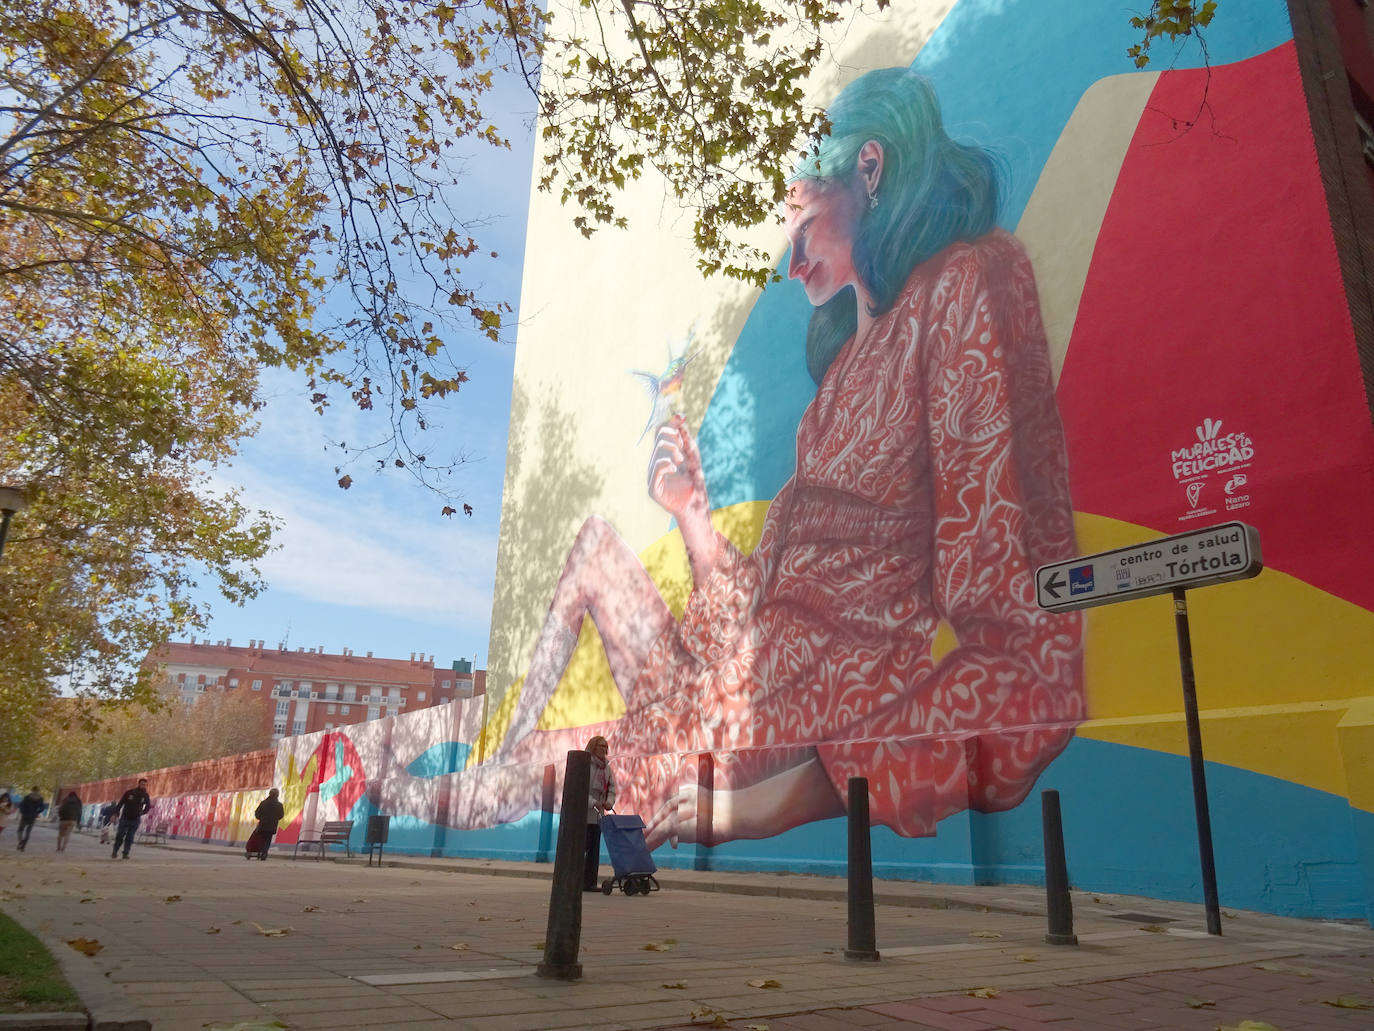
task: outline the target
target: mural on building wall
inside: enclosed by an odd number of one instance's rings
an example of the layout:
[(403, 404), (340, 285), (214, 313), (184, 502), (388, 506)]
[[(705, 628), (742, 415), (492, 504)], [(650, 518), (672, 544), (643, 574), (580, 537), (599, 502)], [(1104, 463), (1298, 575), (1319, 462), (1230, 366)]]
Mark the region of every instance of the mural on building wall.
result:
[[(968, 806), (990, 812), (1018, 804), (1082, 715), (1080, 618), (1042, 613), (1035, 605), (1034, 568), (1075, 554), (1065, 448), (1033, 273), (1021, 245), (997, 225), (998, 166), (986, 150), (948, 138), (931, 83), (911, 69), (883, 69), (852, 82), (828, 109), (833, 132), (791, 181), (785, 216), (792, 277), (815, 308), (806, 336), (778, 343), (804, 355), (818, 388), (795, 434), (796, 471), (771, 502), (758, 545), (746, 554), (712, 528), (710, 495), (695, 442), (680, 414), (658, 427), (648, 478), (650, 494), (679, 525), (695, 585), (682, 618), (675, 617), (638, 557), (602, 518), (589, 517), (573, 543), (496, 762), (546, 762), (604, 732), (619, 763), (623, 806), (646, 815), (650, 848), (667, 839), (697, 840), (698, 754), (713, 753), (711, 841), (766, 837), (811, 820), (843, 815), (850, 776), (869, 777), (873, 820), (906, 835), (933, 834), (939, 820)], [(626, 712), (613, 722), (560, 730), (535, 729), (573, 653), (585, 617), (595, 625)], [(958, 642), (938, 659), (931, 650), (942, 621)]]

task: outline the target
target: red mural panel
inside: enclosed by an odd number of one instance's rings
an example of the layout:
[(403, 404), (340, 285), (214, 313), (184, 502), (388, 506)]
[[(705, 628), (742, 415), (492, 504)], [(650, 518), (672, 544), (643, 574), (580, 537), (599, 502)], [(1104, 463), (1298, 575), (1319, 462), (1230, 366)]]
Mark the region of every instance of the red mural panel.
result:
[[(1135, 134), (1101, 229), (1058, 391), (1068, 441), (1074, 508), (1173, 532), (1238, 518), (1261, 528), (1266, 563), (1367, 608), (1374, 608), (1374, 576), (1339, 543), (1361, 538), (1374, 505), (1374, 442), (1299, 78), (1295, 47), (1290, 43), (1254, 59), (1210, 70), (1162, 74)], [(1189, 130), (1169, 116), (1195, 113), (1203, 96), (1210, 102)], [(1206, 470), (1180, 452), (1224, 455)], [(1137, 415), (1110, 422), (1102, 413), (1113, 409)]]

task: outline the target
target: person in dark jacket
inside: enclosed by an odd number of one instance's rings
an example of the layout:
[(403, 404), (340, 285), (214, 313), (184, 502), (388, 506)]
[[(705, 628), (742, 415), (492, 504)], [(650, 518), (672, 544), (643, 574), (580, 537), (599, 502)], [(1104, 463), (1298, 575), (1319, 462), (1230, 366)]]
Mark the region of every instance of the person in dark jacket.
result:
[(141, 819), (151, 809), (151, 799), (146, 789), (147, 779), (142, 778), (137, 781), (137, 786), (124, 792), (117, 804), (118, 822), (112, 857), (116, 858), (122, 846), (124, 859), (128, 859)]
[(68, 841), (73, 831), (80, 822), (83, 809), (82, 801), (76, 792), (72, 791), (63, 799), (58, 809), (59, 826), (56, 850), (60, 852), (66, 850)]
[(36, 784), (29, 794), (22, 799), (19, 806), (20, 821), (17, 834), (17, 846), (20, 851), (25, 850), (34, 824), (45, 808), (45, 801)]
[(278, 789), (272, 788), (267, 796), (257, 807), (254, 814), (259, 823), (254, 834), (260, 839), (260, 848), (257, 854), (259, 859), (265, 861), (273, 838), (277, 832), (279, 824), (284, 817), (284, 808), (278, 797)]

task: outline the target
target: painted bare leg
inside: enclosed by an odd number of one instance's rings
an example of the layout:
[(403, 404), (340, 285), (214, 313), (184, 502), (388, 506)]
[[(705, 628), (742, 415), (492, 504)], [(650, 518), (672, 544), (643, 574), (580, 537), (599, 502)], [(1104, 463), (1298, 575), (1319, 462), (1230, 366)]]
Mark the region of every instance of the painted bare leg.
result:
[(673, 616), (635, 554), (604, 519), (593, 516), (583, 524), (570, 551), (534, 651), (509, 728), (494, 759), (508, 762), (513, 750), (534, 731), (573, 654), (584, 617), (590, 617), (601, 638), (615, 684), (626, 699), (654, 641), (673, 623)]

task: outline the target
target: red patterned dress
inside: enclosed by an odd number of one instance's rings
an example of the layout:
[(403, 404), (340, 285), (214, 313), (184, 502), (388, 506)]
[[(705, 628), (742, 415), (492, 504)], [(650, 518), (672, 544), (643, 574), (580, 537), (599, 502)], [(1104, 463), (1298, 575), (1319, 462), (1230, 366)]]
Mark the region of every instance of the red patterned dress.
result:
[[(800, 422), (795, 475), (770, 505), (760, 543), (747, 557), (721, 537), (721, 561), (690, 598), (682, 619), (657, 640), (626, 702), (626, 716), (605, 729), (624, 785), (623, 809), (651, 815), (674, 791), (698, 752), (715, 753), (718, 787), (743, 788), (803, 762), (819, 759), (842, 803), (850, 776), (868, 776), (872, 819), (906, 836), (932, 835), (940, 818), (965, 809), (1003, 810), (1023, 800), (1041, 770), (1065, 747), (1083, 713), (1080, 618), (1041, 612), (1035, 602), (1034, 569), (1075, 554), (1065, 448), (1031, 264), (1016, 239), (999, 229), (972, 243), (955, 244), (915, 269), (893, 307), (839, 353)], [(931, 646), (941, 619), (954, 631), (958, 645), (936, 662)]]

